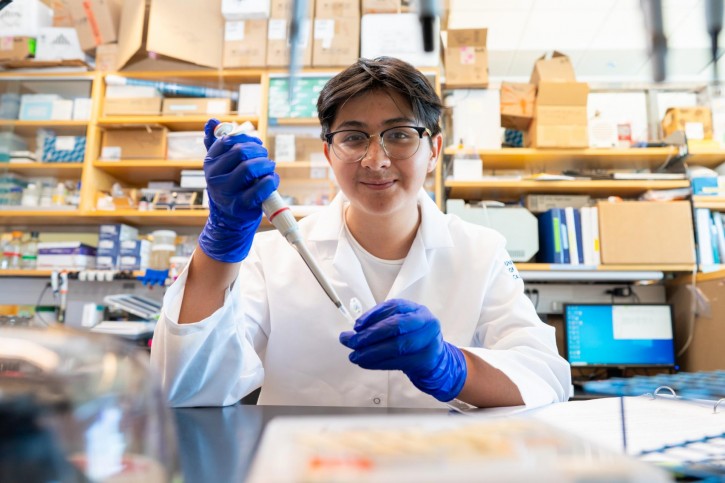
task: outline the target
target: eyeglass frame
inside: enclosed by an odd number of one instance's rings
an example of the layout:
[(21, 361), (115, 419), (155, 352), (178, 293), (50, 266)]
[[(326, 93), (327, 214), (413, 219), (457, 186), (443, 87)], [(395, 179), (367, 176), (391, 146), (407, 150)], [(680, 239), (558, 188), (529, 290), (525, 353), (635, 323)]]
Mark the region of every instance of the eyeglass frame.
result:
[[(426, 127), (403, 125), (395, 126), (385, 129), (378, 134), (369, 134), (364, 131), (353, 129), (342, 129), (325, 134), (324, 137), (327, 143), (331, 148), (334, 154), (334, 147), (332, 141), (332, 137), (336, 134), (343, 132), (355, 132), (363, 134), (367, 136), (368, 143), (365, 151), (360, 158), (354, 161), (343, 161), (350, 163), (356, 163), (364, 159), (368, 152), (371, 143), (371, 139), (375, 136), (379, 137), (379, 143), (388, 157), (392, 159), (408, 159), (417, 153), (420, 146), (420, 141), (425, 133), (427, 133), (429, 137), (432, 137), (432, 133), (430, 129)], [(419, 138), (419, 143), (415, 151), (406, 158), (391, 158), (384, 143), (383, 135), (392, 129), (410, 128), (418, 132)]]

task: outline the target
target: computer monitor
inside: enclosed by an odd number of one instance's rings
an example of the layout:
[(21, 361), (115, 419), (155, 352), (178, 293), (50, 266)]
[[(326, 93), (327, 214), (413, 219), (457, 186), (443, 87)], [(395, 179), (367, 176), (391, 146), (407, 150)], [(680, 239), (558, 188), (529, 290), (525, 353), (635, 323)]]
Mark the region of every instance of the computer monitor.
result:
[(564, 309), (564, 322), (567, 358), (572, 366), (607, 367), (675, 367), (674, 328), (671, 304), (565, 304)]

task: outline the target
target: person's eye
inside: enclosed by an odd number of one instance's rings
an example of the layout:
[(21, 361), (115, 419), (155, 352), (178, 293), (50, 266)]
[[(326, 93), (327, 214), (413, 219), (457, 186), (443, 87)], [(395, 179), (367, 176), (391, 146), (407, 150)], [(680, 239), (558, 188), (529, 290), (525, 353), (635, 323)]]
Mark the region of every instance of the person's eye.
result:
[(366, 137), (361, 133), (355, 132), (352, 132), (348, 133), (344, 133), (344, 135), (342, 139), (342, 142), (347, 143), (352, 143), (359, 142), (363, 141)]
[(413, 136), (411, 132), (407, 130), (399, 129), (401, 130), (395, 130), (388, 132), (386, 137), (393, 140), (405, 140), (409, 139)]

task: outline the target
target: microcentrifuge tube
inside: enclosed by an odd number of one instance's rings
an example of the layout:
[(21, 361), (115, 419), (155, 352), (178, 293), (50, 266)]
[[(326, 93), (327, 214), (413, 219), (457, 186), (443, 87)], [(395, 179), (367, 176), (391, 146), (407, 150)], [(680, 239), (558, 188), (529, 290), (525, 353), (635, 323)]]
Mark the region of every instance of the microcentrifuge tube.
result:
[(362, 314), (362, 305), (360, 301), (356, 297), (352, 297), (350, 300), (350, 304), (349, 305), (351, 314), (352, 314), (355, 319), (359, 318)]

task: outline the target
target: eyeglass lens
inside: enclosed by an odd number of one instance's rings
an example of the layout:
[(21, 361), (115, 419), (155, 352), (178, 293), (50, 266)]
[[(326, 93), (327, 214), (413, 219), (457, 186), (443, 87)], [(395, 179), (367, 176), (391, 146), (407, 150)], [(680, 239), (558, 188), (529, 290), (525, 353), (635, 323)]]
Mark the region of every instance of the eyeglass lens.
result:
[[(410, 127), (400, 127), (387, 130), (383, 133), (382, 140), (383, 148), (390, 159), (407, 159), (417, 152), (420, 142), (421, 137), (417, 130)], [(365, 156), (372, 138), (363, 132), (350, 130), (337, 132), (332, 137), (332, 149), (337, 157), (346, 162), (356, 162), (361, 160)]]

